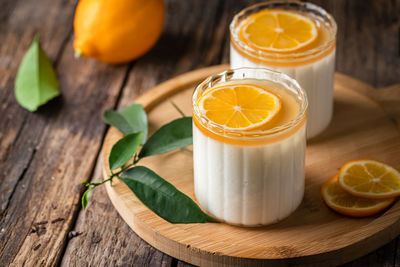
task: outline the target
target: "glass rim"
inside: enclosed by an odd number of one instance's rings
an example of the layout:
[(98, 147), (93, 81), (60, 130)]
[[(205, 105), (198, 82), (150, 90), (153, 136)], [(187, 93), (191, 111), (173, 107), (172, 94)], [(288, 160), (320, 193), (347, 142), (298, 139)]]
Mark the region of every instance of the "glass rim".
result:
[[(252, 139), (279, 135), (279, 134), (298, 126), (305, 118), (307, 113), (308, 103), (308, 99), (305, 91), (296, 80), (283, 73), (265, 68), (256, 68), (242, 67), (244, 68), (229, 69), (218, 74), (209, 76), (196, 86), (192, 96), (192, 108), (193, 116), (195, 116), (197, 121), (205, 128), (213, 133), (227, 138), (238, 139), (243, 139), (244, 136)], [(281, 125), (265, 130), (244, 130), (228, 129), (223, 126), (213, 122), (200, 112), (200, 107), (196, 104), (199, 97), (199, 91), (202, 89), (209, 89), (217, 86), (213, 83), (238, 80), (246, 80), (244, 79), (263, 80), (279, 83), (279, 81), (286, 82), (294, 87), (297, 98), (300, 97), (301, 102), (299, 111), (295, 118)], [(261, 71), (269, 75), (271, 79), (264, 79), (248, 77), (243, 77), (243, 79), (226, 79), (227, 77), (232, 75), (236, 72), (240, 72), (244, 73), (247, 71)], [(271, 77), (273, 77), (278, 81), (274, 81)], [(287, 87), (286, 85), (282, 83), (283, 86)], [(226, 135), (227, 132), (230, 135)], [(219, 131), (212, 130), (214, 129)]]
[[(254, 57), (263, 58), (272, 58), (282, 60), (304, 59), (310, 56), (313, 57), (331, 48), (336, 42), (337, 28), (336, 22), (332, 15), (330, 14), (324, 9), (312, 3), (306, 2), (301, 2), (297, 0), (292, 0), (288, 1), (282, 0), (275, 0), (256, 4), (255, 4), (243, 9), (235, 15), (231, 22), (229, 27), (231, 36), (231, 42), (244, 52)], [(239, 24), (239, 20), (249, 12), (258, 9), (262, 10), (263, 9), (274, 5), (283, 5), (287, 6), (294, 5), (300, 6), (311, 11), (317, 12), (319, 16), (328, 21), (331, 26), (330, 29), (330, 36), (328, 40), (322, 44), (314, 48), (302, 52), (286, 53), (267, 52), (267, 51), (258, 50), (249, 46), (239, 38), (235, 25)]]

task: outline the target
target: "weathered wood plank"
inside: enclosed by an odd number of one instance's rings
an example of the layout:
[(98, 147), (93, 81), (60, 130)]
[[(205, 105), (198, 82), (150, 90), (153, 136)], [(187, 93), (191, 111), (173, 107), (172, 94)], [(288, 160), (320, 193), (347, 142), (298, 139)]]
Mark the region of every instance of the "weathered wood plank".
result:
[[(104, 187), (100, 187), (94, 190), (88, 206), (85, 211), (80, 213), (73, 231), (82, 234), (70, 239), (60, 266), (171, 266), (172, 258), (166, 255), (150, 246), (133, 232), (118, 214), (110, 202)], [(93, 181), (99, 181), (103, 179), (100, 158), (97, 163)]]
[[(48, 10), (38, 8), (37, 3), (29, 2), (8, 1), (14, 3), (3, 6), (0, 10), (0, 25), (8, 27), (1, 27), (0, 38), (2, 45), (0, 49), (0, 86), (3, 92), (0, 96), (0, 114), (3, 114), (0, 121), (0, 214), (4, 211), (18, 181), (15, 177), (20, 177), (32, 158), (39, 140), (42, 131), (46, 123), (45, 116), (37, 115), (46, 111), (42, 109), (36, 114), (31, 114), (16, 104), (13, 91), (15, 75), (19, 64), (25, 52), (31, 43), (35, 32), (40, 33), (43, 46), (50, 58), (55, 62), (67, 39), (70, 35), (72, 27), (64, 27), (70, 24), (73, 14), (74, 3), (70, 3), (68, 9), (63, 1), (54, 1), (42, 0), (43, 6), (48, 6)], [(23, 131), (23, 127), (31, 120), (36, 120), (36, 128)], [(47, 13), (51, 14), (45, 17)]]
[(367, 255), (347, 264), (343, 265), (343, 267), (359, 267), (357, 266), (368, 267), (379, 266), (384, 267), (395, 266), (395, 257), (397, 246), (397, 241), (396, 239), (375, 251)]
[(195, 265), (193, 265), (182, 261), (178, 261), (177, 267), (191, 267)]
[(394, 262), (393, 266), (397, 266), (396, 267), (400, 266), (400, 240), (399, 236), (396, 240), (396, 244), (395, 255)]
[[(18, 266), (22, 263), (32, 266), (39, 262), (42, 266), (52, 266), (58, 261), (62, 253), (67, 235), (76, 218), (75, 217), (80, 206), (79, 202), (83, 187), (79, 185), (80, 181), (90, 174), (100, 147), (101, 141), (105, 128), (98, 111), (113, 107), (125, 74), (125, 67), (111, 67), (90, 61), (74, 61), (72, 49), (66, 49), (58, 68), (69, 75), (60, 75), (60, 81), (63, 92), (63, 97), (53, 104), (46, 107), (42, 114), (38, 114), (24, 124), (23, 132), (39, 132), (39, 141), (36, 147), (36, 152), (23, 174), (11, 198), (10, 204), (4, 212), (0, 225), (0, 229), (4, 229), (0, 238), (1, 253), (0, 262)], [(45, 231), (29, 234), (31, 228), (40, 221), (48, 221)], [(98, 77), (95, 82), (89, 78), (93, 75)], [(21, 134), (21, 139), (29, 142), (24, 134)], [(57, 222), (50, 222), (58, 218), (64, 219)], [(37, 127), (43, 127), (41, 134)]]
[(38, 147), (50, 113), (57, 111), (54, 104), (57, 100), (52, 104), (53, 108), (42, 109), (35, 114), (31, 114), (17, 105), (13, 93), (14, 79), (19, 62), (32, 41), (35, 32), (40, 33), (43, 46), (51, 59), (55, 62), (66, 40), (70, 35), (72, 27), (64, 27), (72, 19), (74, 2), (66, 3), (62, 1), (44, 1), (40, 3), (48, 9), (39, 9), (40, 5), (36, 2), (10, 1), (1, 4), (0, 15), (0, 39), (2, 43), (0, 50), (0, 85), (2, 92), (0, 96), (0, 114), (2, 114), (0, 121), (0, 245), (0, 262), (6, 266), (12, 261), (30, 228), (29, 220), (24, 221), (24, 212), (17, 210), (19, 206), (27, 208), (27, 202), (12, 203), (18, 194), (17, 185), (26, 192), (32, 179), (23, 179), (30, 168), (33, 159), (39, 149)]
[(333, 15), (338, 25), (336, 69), (339, 71), (366, 82), (376, 87), (385, 87), (400, 82), (400, 42), (399, 38), (400, 22), (400, 1), (396, 0), (373, 1), (373, 0), (358, 1), (340, 0), (332, 0), (328, 1), (320, 0), (309, 0), (324, 8)]
[(377, 39), (376, 54), (377, 52), (376, 72), (377, 70), (376, 86), (381, 87), (385, 87), (400, 82), (400, 14), (400, 0), (395, 0), (393, 1), (382, 1), (381, 5), (377, 9), (377, 19), (376, 19), (379, 37)]
[[(74, 60), (71, 39), (73, 13), (75, 5), (74, 1), (52, 1), (44, 0), (39, 3), (35, 1), (22, 1), (7, 5), (11, 14), (1, 13), (2, 25), (6, 22), (8, 27), (2, 28), (0, 38), (2, 42), (0, 53), (0, 84), (2, 88), (0, 114), (6, 114), (0, 118), (0, 201), (1, 206), (0, 237), (0, 266), (54, 266), (62, 255), (67, 235), (76, 218), (82, 188), (78, 183), (91, 173), (105, 130), (99, 111), (114, 106), (126, 73), (127, 66), (112, 67), (89, 60)], [(39, 32), (44, 49), (55, 64), (61, 86), (62, 96), (45, 106), (35, 113), (29, 113), (17, 105), (13, 92), (13, 82), (17, 67), (24, 53), (31, 42), (35, 32)]]

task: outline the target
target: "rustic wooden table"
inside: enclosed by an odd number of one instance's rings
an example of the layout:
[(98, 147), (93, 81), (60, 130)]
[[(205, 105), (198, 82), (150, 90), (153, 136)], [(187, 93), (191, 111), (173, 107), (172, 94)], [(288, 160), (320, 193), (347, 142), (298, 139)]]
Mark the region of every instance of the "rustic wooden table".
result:
[[(73, 36), (72, 24), (76, 0), (45, 0), (35, 1), (1, 0), (0, 9), (0, 135), (0, 266), (133, 266), (152, 265), (173, 266), (189, 265), (156, 250), (139, 238), (118, 215), (108, 198), (104, 188), (98, 188), (94, 192), (87, 210), (81, 210), (80, 198), (85, 188), (79, 183), (90, 176), (95, 180), (102, 179), (99, 155), (107, 128), (100, 117), (104, 110), (122, 107), (132, 102), (137, 96), (163, 81), (190, 70), (229, 61), (229, 38), (228, 25), (234, 14), (244, 7), (256, 1), (226, 0), (166, 1), (167, 13), (163, 35), (157, 44), (148, 54), (136, 61), (126, 64), (114, 66), (87, 59), (74, 59), (72, 46)], [(315, 2), (333, 14), (338, 23), (337, 70), (369, 83), (376, 87), (384, 87), (400, 82), (400, 1), (378, 1), (323, 0)], [(15, 75), (19, 62), (30, 44), (36, 32), (40, 33), (42, 45), (56, 67), (63, 95), (33, 113), (23, 110), (16, 102), (13, 91)], [(396, 266), (400, 264), (400, 239), (396, 238), (385, 246), (349, 264), (356, 266)]]

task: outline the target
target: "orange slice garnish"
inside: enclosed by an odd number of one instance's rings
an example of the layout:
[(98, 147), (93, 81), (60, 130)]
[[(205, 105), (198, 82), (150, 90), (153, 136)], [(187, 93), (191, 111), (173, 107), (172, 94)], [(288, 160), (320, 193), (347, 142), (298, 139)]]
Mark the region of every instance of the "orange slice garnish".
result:
[(352, 195), (363, 197), (376, 199), (379, 198), (390, 198), (400, 195), (400, 172), (393, 167), (385, 163), (374, 160), (366, 159), (347, 162), (339, 172), (339, 182), (341, 187)]
[(244, 130), (248, 130), (256, 128), (270, 121), (279, 111), (281, 107), (281, 101), (276, 95), (260, 87), (253, 85), (230, 85), (228, 86), (223, 86), (210, 89), (199, 100), (200, 112), (211, 121), (227, 129)]
[(292, 52), (310, 44), (316, 39), (318, 32), (315, 22), (311, 19), (299, 13), (281, 10), (264, 10), (250, 16), (240, 29), (240, 38), (251, 47), (259, 50), (263, 50), (269, 52), (277, 52), (279, 53)]
[(350, 216), (357, 217), (369, 216), (377, 213), (381, 211), (390, 205), (396, 198), (380, 199), (372, 199), (357, 197), (350, 194), (341, 187), (338, 182), (338, 174), (324, 183), (321, 190), (323, 198), (326, 204), (332, 209), (336, 211), (341, 214)]

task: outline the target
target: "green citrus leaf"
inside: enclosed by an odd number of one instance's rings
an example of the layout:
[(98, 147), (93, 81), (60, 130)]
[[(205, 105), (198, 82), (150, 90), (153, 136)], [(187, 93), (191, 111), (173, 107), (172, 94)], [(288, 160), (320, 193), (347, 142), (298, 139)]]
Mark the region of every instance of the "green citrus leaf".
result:
[(139, 158), (143, 158), (148, 156), (165, 153), (179, 148), (183, 148), (187, 146), (192, 144), (192, 117), (184, 117), (175, 120), (163, 126), (154, 133), (147, 141), (144, 145), (139, 155)]
[(159, 216), (171, 223), (197, 223), (216, 222), (215, 220), (202, 211), (196, 203), (189, 197), (178, 190), (178, 189), (151, 170), (143, 166), (137, 166), (124, 171), (120, 176), (121, 179), (145, 205)]
[(15, 85), (15, 95), (18, 102), (21, 106), (30, 111), (36, 111), (38, 107), (44, 104), (60, 94), (59, 87), (56, 74), (49, 59), (41, 47), (39, 41), (38, 35), (36, 35), (32, 43), (21, 62), (16, 76)]
[(148, 133), (148, 122), (146, 113), (143, 108), (144, 107), (140, 104), (133, 104), (129, 106), (122, 109), (121, 109), (120, 113), (128, 122), (131, 127), (133, 132), (136, 132), (143, 131), (143, 139), (141, 143), (143, 145), (146, 141)]
[(115, 170), (121, 167), (132, 158), (132, 157), (137, 150), (143, 137), (143, 132), (127, 134), (116, 143), (112, 147), (109, 158), (109, 166), (111, 171)]
[(89, 187), (84, 193), (81, 200), (81, 204), (83, 209), (85, 209), (88, 203), (89, 197), (90, 199), (91, 191), (92, 191), (94, 187)]
[(127, 134), (136, 132), (143, 131), (143, 138), (140, 144), (144, 144), (147, 138), (148, 130), (148, 125), (147, 116), (141, 104), (133, 104), (124, 108), (119, 112), (111, 110), (105, 111), (103, 115), (103, 119), (106, 123), (115, 127), (120, 130), (123, 134)]
[(124, 134), (134, 133), (130, 125), (127, 121), (119, 112), (111, 110), (106, 110), (103, 114), (103, 119), (106, 123), (115, 127), (119, 130)]

